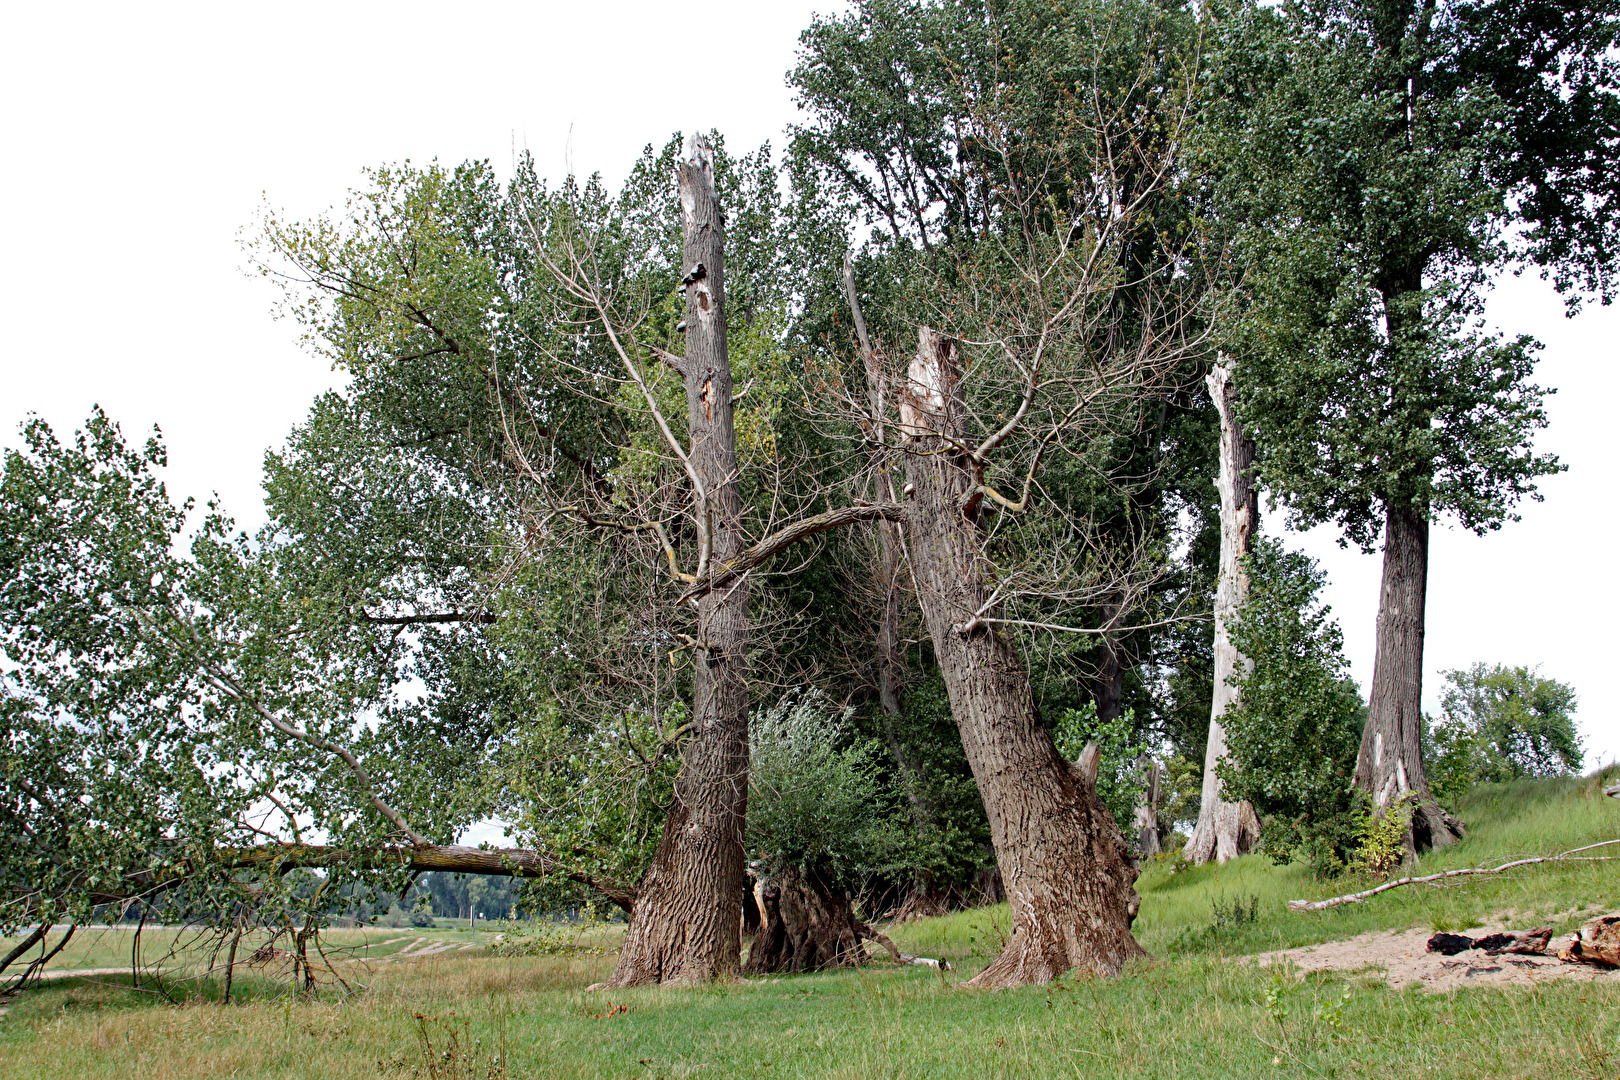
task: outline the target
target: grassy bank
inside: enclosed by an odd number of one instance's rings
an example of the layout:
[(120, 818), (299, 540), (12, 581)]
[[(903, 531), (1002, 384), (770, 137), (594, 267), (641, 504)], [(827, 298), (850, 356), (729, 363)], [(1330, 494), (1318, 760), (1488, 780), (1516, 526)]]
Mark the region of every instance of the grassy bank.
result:
[[(586, 995), (581, 988), (607, 973), (613, 956), (497, 958), (480, 949), (347, 967), (366, 989), (298, 1002), (278, 983), (255, 976), (239, 979), (240, 1004), (220, 1007), (217, 980), (176, 981), (167, 987), (183, 1004), (128, 988), (128, 976), (51, 983), (18, 999), (0, 1025), (0, 1078), (198, 1077), (595, 1077), (1230, 1077), (1234, 1076), (1527, 1077), (1616, 1077), (1620, 1063), (1620, 982), (1430, 993), (1390, 990), (1375, 973), (1292, 979), (1225, 960), (1228, 955), (1345, 937), (1372, 929), (1464, 926), (1506, 909), (1549, 916), (1593, 904), (1620, 911), (1620, 862), (1545, 866), (1445, 889), (1402, 889), (1362, 906), (1311, 915), (1286, 912), (1286, 899), (1329, 895), (1355, 883), (1317, 883), (1303, 870), (1246, 859), (1218, 868), (1144, 871), (1140, 939), (1155, 956), (1116, 981), (1069, 977), (1049, 987), (994, 994), (957, 989), (995, 952), (1006, 909), (981, 909), (892, 931), (907, 951), (951, 957), (958, 969), (948, 974), (876, 963), (865, 970), (673, 990)], [(1469, 841), (1425, 861), (1425, 870), (1550, 851), (1620, 836), (1620, 801), (1602, 798), (1588, 780), (1479, 789), (1460, 809), (1473, 828)], [(472, 937), (464, 931), (352, 931), (344, 946), (397, 950), (418, 937)]]

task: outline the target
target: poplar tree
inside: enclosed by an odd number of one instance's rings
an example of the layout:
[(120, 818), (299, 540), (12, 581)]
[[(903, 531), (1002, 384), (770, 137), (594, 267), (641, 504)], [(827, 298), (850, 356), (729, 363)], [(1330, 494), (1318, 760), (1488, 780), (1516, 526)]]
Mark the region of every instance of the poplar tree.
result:
[(1403, 800), (1415, 803), (1407, 851), (1448, 845), (1463, 829), (1432, 797), (1420, 756), (1423, 637), (1430, 523), (1447, 518), (1480, 535), (1498, 528), (1560, 463), (1529, 448), (1532, 435), (1546, 424), (1544, 389), (1531, 381), (1538, 342), (1485, 331), (1480, 318), (1488, 283), (1504, 270), (1539, 267), (1577, 308), (1583, 296), (1613, 297), (1617, 178), (1611, 167), (1620, 109), (1613, 58), (1620, 4), (1549, 4), (1538, 0), (1304, 0), (1273, 8), (1241, 0), (1213, 10), (1203, 148), (1212, 216), (1242, 272), (1241, 311), (1228, 325), (1240, 372), (1242, 420), (1258, 444), (1258, 477), (1299, 528), (1334, 521), (1346, 542), (1371, 552), (1382, 536), (1384, 563), (1370, 710), (1354, 780), (1382, 808)]

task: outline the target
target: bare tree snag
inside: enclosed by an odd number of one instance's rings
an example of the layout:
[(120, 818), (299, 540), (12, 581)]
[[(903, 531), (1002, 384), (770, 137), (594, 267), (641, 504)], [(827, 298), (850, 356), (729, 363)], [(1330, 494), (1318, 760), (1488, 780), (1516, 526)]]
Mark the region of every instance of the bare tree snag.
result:
[(1122, 834), (1093, 788), (1058, 752), (1035, 707), (1028, 671), (1013, 643), (997, 624), (983, 621), (963, 632), (971, 616), (994, 607), (988, 563), (982, 551), (983, 534), (973, 514), (974, 470), (966, 452), (962, 376), (954, 340), (923, 326), (899, 410), (905, 438), (907, 488), (911, 493), (905, 528), (919, 602), (937, 655), (966, 754), (986, 808), (991, 834), (1012, 914), (1012, 930), (1003, 952), (967, 986), (995, 989), (1049, 981), (1075, 967), (1115, 976), (1132, 957), (1145, 955), (1129, 931), (1138, 898), (1131, 886), (1136, 877)]
[[(686, 745), (662, 837), (642, 883), (618, 964), (607, 985), (621, 987), (648, 983), (689, 984), (741, 974), (741, 896), (746, 887), (744, 844), (748, 758), (747, 698), (744, 671), (748, 629), (748, 582), (745, 573), (721, 588), (710, 588), (698, 597), (693, 672), (692, 733)], [(705, 139), (693, 136), (677, 170), (683, 222), (686, 299), (686, 354), (680, 366), (687, 393), (689, 443), (700, 550), (708, 553), (695, 574), (699, 584), (742, 552), (741, 508), (733, 419), (733, 391), (727, 344), (724, 281), (724, 221), (714, 184), (713, 155)]]
[(1428, 786), (1421, 754), (1422, 718), (1421, 699), (1429, 529), (1427, 514), (1416, 508), (1391, 506), (1386, 509), (1385, 546), (1376, 639), (1375, 664), (1367, 718), (1353, 783), (1371, 796), (1377, 812), (1383, 813), (1412, 795), (1411, 821), (1406, 838), (1406, 862), (1414, 862), (1418, 852), (1447, 846), (1464, 835), (1464, 825), (1440, 807)]
[(1206, 378), (1208, 389), (1220, 416), (1220, 462), (1217, 483), (1221, 505), (1221, 556), (1214, 612), (1214, 680), (1211, 717), (1203, 771), (1199, 817), (1183, 852), (1190, 861), (1201, 866), (1212, 858), (1221, 863), (1255, 849), (1259, 839), (1259, 818), (1247, 800), (1235, 803), (1224, 799), (1218, 768), (1228, 755), (1222, 718), (1239, 693), (1231, 681), (1240, 672), (1251, 670), (1253, 663), (1236, 651), (1229, 632), (1237, 610), (1247, 597), (1249, 584), (1244, 566), (1259, 519), (1258, 497), (1249, 474), (1255, 458), (1255, 441), (1242, 435), (1235, 412), (1236, 392), (1231, 380), (1233, 366), (1223, 355)]

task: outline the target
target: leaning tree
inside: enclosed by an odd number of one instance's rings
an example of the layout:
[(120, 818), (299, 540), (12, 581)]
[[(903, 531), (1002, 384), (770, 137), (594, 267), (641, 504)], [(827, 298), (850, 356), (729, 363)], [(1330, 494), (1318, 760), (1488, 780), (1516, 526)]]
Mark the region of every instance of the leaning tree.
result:
[(1449, 844), (1462, 830), (1429, 793), (1420, 751), (1423, 644), (1430, 525), (1444, 516), (1479, 534), (1500, 526), (1558, 463), (1529, 449), (1531, 434), (1544, 425), (1543, 390), (1530, 382), (1536, 342), (1484, 333), (1477, 323), (1489, 276), (1509, 268), (1538, 266), (1574, 298), (1583, 290), (1609, 298), (1620, 223), (1620, 180), (1612, 166), (1620, 117), (1620, 80), (1613, 61), (1620, 11), (1612, 2), (1569, 5), (1526, 0), (1372, 2), (1368, 0), (1306, 0), (1277, 7), (1241, 2), (1211, 8), (1210, 90), (1200, 144), (1211, 193), (1209, 222), (1229, 240), (1242, 280), (1243, 311), (1228, 325), (1238, 364), (1241, 420), (1258, 445), (1258, 478), (1302, 526), (1334, 521), (1346, 542), (1370, 551), (1382, 534), (1384, 558), (1370, 710), (1355, 781), (1381, 808), (1412, 802), (1408, 852)]

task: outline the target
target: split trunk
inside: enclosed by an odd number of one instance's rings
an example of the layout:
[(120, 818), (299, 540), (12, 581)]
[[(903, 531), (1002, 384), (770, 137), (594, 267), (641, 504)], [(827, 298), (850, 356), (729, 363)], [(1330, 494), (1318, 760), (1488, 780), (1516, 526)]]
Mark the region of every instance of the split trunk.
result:
[(997, 626), (980, 621), (999, 613), (988, 601), (993, 587), (976, 518), (973, 472), (961, 448), (965, 437), (960, 368), (954, 341), (924, 326), (899, 410), (906, 441), (909, 499), (905, 521), (908, 546), (922, 610), (946, 684), (954, 718), (985, 807), (1011, 912), (1012, 929), (1003, 952), (968, 985), (993, 989), (1048, 981), (1075, 967), (1116, 976), (1132, 957), (1145, 955), (1129, 931), (1139, 901), (1132, 887), (1136, 875), (1122, 833), (1095, 792), (1095, 771), (1073, 766), (1060, 756), (1037, 711), (1027, 670), (1013, 642)]

